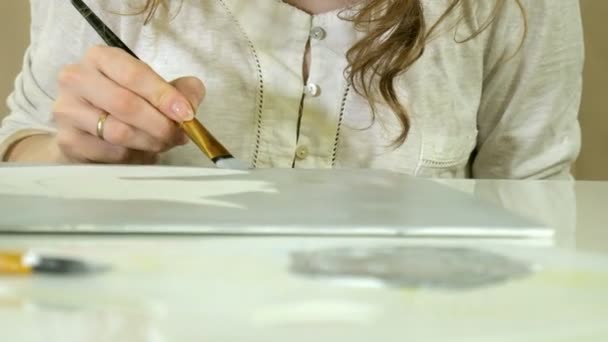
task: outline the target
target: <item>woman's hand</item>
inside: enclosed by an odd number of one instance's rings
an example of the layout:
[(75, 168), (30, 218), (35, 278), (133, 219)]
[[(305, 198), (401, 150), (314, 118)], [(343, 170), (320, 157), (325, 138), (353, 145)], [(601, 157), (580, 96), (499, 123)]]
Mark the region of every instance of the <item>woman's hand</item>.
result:
[(191, 120), (194, 115), (193, 108), (197, 108), (204, 96), (205, 90), (203, 83), (199, 79), (192, 77), (181, 78), (171, 82), (165, 81), (147, 65), (119, 49), (110, 47), (101, 46), (90, 49), (81, 62), (65, 67), (59, 76), (59, 89), (53, 112), (58, 131), (53, 140), (65, 161), (76, 162), (147, 164), (156, 162), (158, 154), (187, 143), (189, 139), (178, 126), (178, 122)]

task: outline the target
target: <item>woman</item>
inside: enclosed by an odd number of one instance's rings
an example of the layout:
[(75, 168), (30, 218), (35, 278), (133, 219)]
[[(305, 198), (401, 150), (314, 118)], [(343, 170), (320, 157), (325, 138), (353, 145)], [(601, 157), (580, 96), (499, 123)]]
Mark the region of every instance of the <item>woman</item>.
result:
[[(577, 116), (581, 92), (583, 45), (578, 0), (182, 0), (88, 0), (89, 4), (144, 62), (139, 61), (116, 49), (101, 46), (99, 37), (66, 1), (32, 0), (32, 41), (9, 103), (11, 112), (0, 129), (1, 152), (5, 160), (20, 162), (171, 164), (209, 166), (209, 162), (174, 124), (196, 115), (236, 157), (256, 167), (339, 168), (378, 168), (431, 177), (514, 178), (570, 178), (570, 166), (579, 153), (580, 133)], [(139, 4), (142, 13), (131, 15)]]

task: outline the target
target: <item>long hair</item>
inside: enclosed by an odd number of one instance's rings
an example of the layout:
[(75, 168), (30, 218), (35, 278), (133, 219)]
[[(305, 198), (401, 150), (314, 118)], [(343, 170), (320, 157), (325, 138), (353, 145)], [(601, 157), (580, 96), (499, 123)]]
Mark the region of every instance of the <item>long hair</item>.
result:
[[(427, 23), (424, 15), (423, 0), (359, 0), (356, 4), (352, 15), (342, 18), (352, 22), (358, 31), (364, 32), (363, 38), (354, 44), (346, 53), (348, 64), (345, 74), (353, 89), (369, 101), (373, 115), (375, 116), (377, 105), (381, 102), (387, 105), (398, 119), (402, 127), (401, 133), (393, 143), (402, 144), (406, 139), (410, 126), (408, 111), (398, 97), (395, 87), (395, 82), (398, 76), (404, 73), (423, 55), (425, 47), (433, 34), (447, 18), (468, 1), (489, 1), (487, 0), (450, 0), (446, 10), (435, 23)], [(482, 22), (479, 28), (468, 37), (460, 41), (462, 43), (477, 37), (492, 24), (508, 0), (494, 0), (495, 4), (491, 15)], [(152, 20), (159, 7), (163, 6), (168, 7), (169, 0), (143, 0), (145, 2), (138, 14), (144, 14), (146, 23)], [(524, 7), (521, 0), (514, 0), (522, 13), (525, 33), (527, 26)], [(374, 95), (379, 94), (380, 98)]]

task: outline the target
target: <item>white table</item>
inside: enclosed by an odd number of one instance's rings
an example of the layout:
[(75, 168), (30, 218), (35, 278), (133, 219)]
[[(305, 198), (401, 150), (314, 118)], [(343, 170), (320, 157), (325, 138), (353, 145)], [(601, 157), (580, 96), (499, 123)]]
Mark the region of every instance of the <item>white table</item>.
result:
[[(608, 183), (525, 181), (443, 181), (448, 185), (545, 222), (557, 229), (555, 244), (545, 245), (514, 241), (459, 239), (425, 239), (346, 237), (259, 237), (174, 235), (36, 235), (18, 234), (0, 235), (0, 249), (16, 248), (78, 256), (112, 265), (109, 272), (81, 277), (58, 277), (0, 278), (0, 341), (384, 341), (608, 341)], [(417, 247), (421, 246), (469, 248), (498, 254), (534, 267), (531, 274), (485, 286), (465, 289), (395, 286), (359, 279), (341, 279), (303, 275), (292, 270), (293, 252), (312, 252), (325, 249), (349, 247), (364, 250), (371, 247)]]

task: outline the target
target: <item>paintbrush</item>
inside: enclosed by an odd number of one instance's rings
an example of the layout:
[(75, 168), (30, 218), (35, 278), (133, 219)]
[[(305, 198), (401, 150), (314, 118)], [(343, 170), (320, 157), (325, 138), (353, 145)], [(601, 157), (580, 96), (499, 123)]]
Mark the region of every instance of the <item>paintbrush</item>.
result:
[[(180, 123), (180, 126), (188, 136), (199, 148), (217, 167), (225, 169), (249, 169), (242, 161), (235, 158), (196, 118), (192, 120)], [(126, 52), (135, 58), (140, 60), (130, 48), (115, 34), (111, 30), (82, 0), (71, 0), (72, 4), (76, 9), (98, 34), (109, 46), (119, 48)]]
[(72, 259), (44, 256), (31, 252), (24, 253), (18, 252), (0, 252), (0, 275), (23, 275), (38, 274), (65, 275), (87, 273), (95, 270), (96, 268), (82, 261)]

